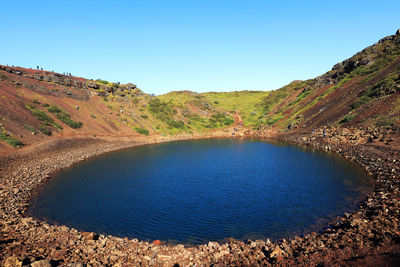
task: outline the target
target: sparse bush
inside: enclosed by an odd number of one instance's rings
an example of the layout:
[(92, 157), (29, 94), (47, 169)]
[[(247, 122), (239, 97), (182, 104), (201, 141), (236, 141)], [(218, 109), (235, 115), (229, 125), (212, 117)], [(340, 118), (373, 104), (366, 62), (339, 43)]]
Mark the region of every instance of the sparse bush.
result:
[(52, 131), (51, 133), (51, 129), (50, 131), (45, 125), (42, 125), (38, 127), (41, 132), (47, 135), (51, 135)]
[(381, 116), (376, 123), (376, 126), (380, 127), (384, 127), (391, 126), (394, 124), (398, 123), (398, 119), (391, 117), (387, 117)]
[(341, 124), (349, 122), (355, 118), (358, 114), (356, 113), (354, 114), (350, 114), (345, 116), (339, 123)]
[(53, 118), (52, 118), (43, 111), (31, 106), (27, 105), (25, 106), (32, 112), (33, 116), (40, 120), (41, 121), (46, 125), (53, 125), (54, 123), (54, 122)]
[(37, 130), (32, 127), (29, 125), (25, 124), (24, 127), (25, 125), (25, 129), (29, 131), (35, 133), (33, 134), (37, 134)]
[(105, 80), (97, 79), (96, 82), (97, 82), (104, 85), (109, 84), (109, 82)]
[(49, 112), (54, 113), (59, 113), (63, 111), (59, 108), (59, 107), (51, 105), (52, 106), (48, 106), (47, 109)]
[(140, 134), (145, 135), (149, 135), (149, 131), (146, 129), (138, 127), (135, 128), (136, 132), (138, 132)]
[(167, 120), (166, 122), (167, 124), (168, 125), (173, 128), (183, 129), (185, 126), (184, 122), (182, 121)]
[(373, 99), (367, 96), (368, 95), (364, 95), (362, 96), (355, 102), (351, 105), (352, 110), (353, 109), (358, 109), (356, 108), (360, 107), (365, 104), (372, 100)]
[(175, 121), (173, 115), (177, 113), (177, 111), (171, 107), (171, 103), (162, 102), (160, 99), (155, 97), (155, 98), (151, 99), (149, 102), (148, 108), (151, 113), (155, 114), (156, 118), (162, 121), (168, 125), (171, 128), (184, 129), (185, 125), (183, 121)]
[(266, 122), (267, 125), (272, 125), (278, 122), (279, 121), (283, 118), (284, 118), (284, 116), (279, 114), (275, 114), (277, 115), (267, 117)]
[(7, 143), (12, 146), (17, 147), (22, 147), (24, 144), (22, 142), (6, 133), (0, 132), (0, 140), (1, 140)]
[(230, 115), (228, 116), (225, 115), (227, 114), (220, 112), (217, 113), (212, 115), (210, 121), (211, 122), (215, 124), (219, 124), (228, 125), (232, 124), (234, 122), (233, 118)]
[(52, 113), (56, 114), (56, 116), (59, 120), (63, 122), (72, 128), (77, 129), (77, 128), (81, 128), (83, 124), (80, 122), (73, 121), (68, 113), (62, 109), (56, 106), (52, 105), (48, 107), (47, 106), (47, 110)]

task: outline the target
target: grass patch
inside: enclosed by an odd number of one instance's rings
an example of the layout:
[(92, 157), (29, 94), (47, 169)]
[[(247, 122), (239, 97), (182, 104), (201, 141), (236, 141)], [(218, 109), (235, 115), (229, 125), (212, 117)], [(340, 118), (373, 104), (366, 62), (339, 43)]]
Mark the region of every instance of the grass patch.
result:
[(22, 142), (8, 134), (3, 131), (1, 132), (0, 133), (0, 140), (4, 141), (5, 142), (14, 147), (20, 148), (21, 147), (25, 145)]
[(96, 82), (101, 84), (105, 85), (109, 84), (109, 82), (105, 80), (97, 79)]
[(358, 114), (359, 113), (354, 113), (356, 114), (350, 114), (345, 116), (339, 123), (342, 124), (352, 121)]
[(69, 126), (74, 129), (81, 128), (83, 124), (82, 122), (78, 121), (73, 121), (71, 118), (70, 114), (67, 113), (67, 112), (60, 108), (56, 106), (52, 105), (51, 104), (48, 108), (47, 106), (47, 110), (52, 113), (55, 114), (58, 119)]
[(25, 106), (31, 111), (33, 116), (37, 118), (39, 120), (43, 122), (44, 126), (53, 126), (59, 129), (62, 129), (62, 127), (56, 123), (52, 117), (51, 117), (45, 112), (32, 106), (28, 105)]
[(149, 135), (149, 131), (147, 129), (139, 127), (135, 127), (134, 129), (136, 129), (134, 130), (140, 134), (145, 135)]
[(170, 103), (162, 101), (158, 98), (152, 98), (149, 102), (148, 107), (149, 111), (154, 114), (157, 119), (165, 123), (169, 128), (184, 129), (186, 124), (182, 121), (176, 121), (173, 116), (178, 112), (173, 108), (173, 107), (172, 103)]
[(238, 111), (242, 118), (243, 122), (245, 126), (255, 125), (258, 122), (257, 117), (264, 113), (263, 106), (261, 103), (262, 99), (267, 96), (270, 92), (260, 91), (238, 91), (236, 92), (211, 92), (201, 94), (205, 97), (204, 100), (214, 104), (219, 108), (232, 113), (235, 111)]
[(376, 124), (376, 126), (381, 127), (388, 127), (398, 123), (399, 119), (397, 118), (392, 117), (388, 117), (380, 116), (377, 121)]
[(276, 123), (285, 117), (283, 116), (285, 115), (276, 114), (272, 116), (268, 116), (265, 122), (268, 125), (272, 125)]
[(370, 98), (370, 97), (366, 95), (362, 95), (358, 100), (354, 102), (351, 106), (352, 109), (356, 109), (362, 106), (372, 100), (372, 98)]
[(51, 135), (51, 133), (52, 133), (50, 129), (48, 129), (45, 125), (41, 125), (38, 127), (41, 132), (47, 135)]
[(29, 125), (25, 124), (24, 126), (26, 130), (27, 130), (35, 134), (37, 134), (38, 133), (36, 129)]

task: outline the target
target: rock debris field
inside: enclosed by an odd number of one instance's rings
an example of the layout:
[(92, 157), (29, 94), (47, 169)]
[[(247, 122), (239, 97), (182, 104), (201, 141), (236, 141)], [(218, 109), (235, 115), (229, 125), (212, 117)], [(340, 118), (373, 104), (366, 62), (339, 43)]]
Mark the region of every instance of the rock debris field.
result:
[[(187, 266), (268, 266), (277, 264), (282, 266), (305, 265), (309, 266), (324, 265), (347, 265), (375, 263), (399, 263), (400, 232), (399, 225), (400, 197), (399, 182), (400, 164), (399, 150), (389, 147), (381, 147), (365, 144), (337, 143), (329, 138), (315, 137), (301, 134), (279, 136), (280, 140), (293, 144), (306, 145), (318, 149), (335, 152), (361, 165), (372, 175), (375, 181), (375, 188), (360, 205), (359, 209), (352, 214), (345, 214), (329, 225), (320, 233), (313, 232), (302, 237), (296, 236), (288, 240), (271, 241), (267, 239), (251, 241), (229, 240), (223, 244), (212, 242), (194, 247), (182, 245), (165, 244), (161, 241), (148, 242), (87, 232), (82, 232), (65, 226), (51, 225), (25, 215), (26, 208), (35, 189), (47, 181), (52, 173), (89, 158), (109, 152), (146, 143), (140, 142), (105, 141), (92, 138), (73, 138), (49, 142), (44, 146), (39, 146), (23, 152), (0, 156), (1, 181), (0, 186), (0, 266)], [(253, 131), (252, 136), (262, 135)]]

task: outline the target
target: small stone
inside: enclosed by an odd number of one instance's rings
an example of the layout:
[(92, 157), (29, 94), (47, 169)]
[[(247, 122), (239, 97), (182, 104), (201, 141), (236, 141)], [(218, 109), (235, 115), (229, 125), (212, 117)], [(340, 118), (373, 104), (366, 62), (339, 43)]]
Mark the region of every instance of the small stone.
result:
[(17, 258), (13, 256), (8, 258), (7, 259), (4, 264), (4, 267), (18, 267), (22, 266), (22, 262), (17, 259)]
[(51, 265), (49, 261), (45, 260), (39, 260), (41, 261), (36, 261), (31, 264), (31, 267), (51, 267)]
[(142, 257), (147, 261), (151, 261), (151, 258), (150, 257), (146, 255), (147, 256)]
[(159, 240), (155, 240), (154, 239), (153, 244), (158, 245), (162, 245), (162, 242)]
[(99, 236), (96, 234), (92, 232), (82, 232), (82, 236), (86, 238), (86, 240), (97, 240)]
[(275, 258), (282, 257), (284, 253), (284, 251), (277, 245), (270, 254), (270, 258), (272, 258), (277, 257)]

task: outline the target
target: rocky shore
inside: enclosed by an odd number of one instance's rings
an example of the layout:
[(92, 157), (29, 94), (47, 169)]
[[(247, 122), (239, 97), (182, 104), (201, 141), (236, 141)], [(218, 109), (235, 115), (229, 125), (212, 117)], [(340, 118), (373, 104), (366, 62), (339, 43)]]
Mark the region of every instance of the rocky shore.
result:
[[(301, 133), (285, 134), (277, 138), (282, 141), (334, 152), (356, 162), (366, 169), (375, 178), (375, 189), (360, 205), (359, 209), (352, 214), (345, 214), (319, 234), (314, 232), (305, 236), (272, 242), (267, 239), (245, 242), (237, 240), (230, 240), (223, 244), (212, 242), (194, 247), (165, 244), (160, 241), (149, 242), (85, 232), (63, 226), (50, 225), (25, 215), (26, 208), (33, 191), (42, 184), (57, 170), (68, 167), (82, 160), (119, 149), (150, 143), (193, 138), (189, 136), (166, 139), (144, 139), (133, 141), (100, 140), (93, 138), (74, 138), (63, 140), (54, 140), (45, 145), (32, 148), (16, 154), (0, 156), (0, 260), (1, 266), (187, 266), (259, 266), (280, 265), (284, 266), (303, 265), (309, 266), (326, 265), (357, 265), (388, 263), (399, 264), (400, 246), (399, 214), (400, 210), (400, 151), (390, 146), (384, 147), (371, 144), (358, 144), (342, 142), (336, 142), (334, 138)], [(266, 136), (261, 132), (251, 136)]]

